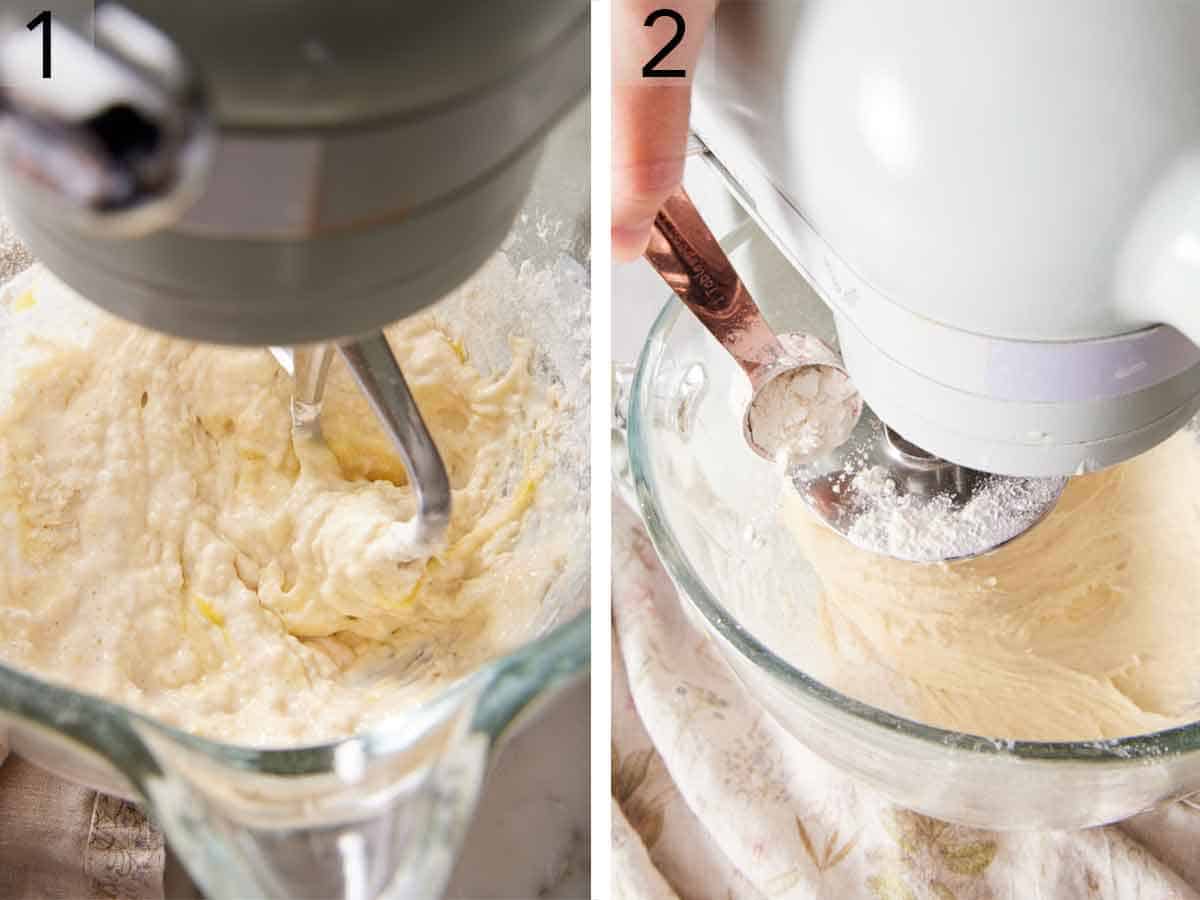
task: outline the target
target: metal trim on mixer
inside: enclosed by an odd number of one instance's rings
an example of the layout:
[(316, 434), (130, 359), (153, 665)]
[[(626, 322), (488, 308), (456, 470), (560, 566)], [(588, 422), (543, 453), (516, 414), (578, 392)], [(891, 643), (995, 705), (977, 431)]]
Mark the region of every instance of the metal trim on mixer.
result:
[[(587, 48), (586, 14), (546, 54), (499, 85), (447, 105), (406, 116), (324, 130), (261, 132), (232, 128), (218, 134), (212, 169), (204, 192), (173, 227), (177, 233), (208, 238), (285, 241), (399, 221), (452, 202), (456, 196), (494, 177), (543, 140), (546, 134), (587, 92), (582, 82), (563, 99), (560, 91), (544, 91), (544, 84), (569, 85), (578, 68), (578, 54)], [(488, 131), (489, 121), (494, 131), (502, 121), (505, 129), (465, 150), (459, 146), (454, 153), (438, 153), (465, 132)], [(272, 191), (266, 203), (258, 196), (249, 204), (243, 186), (249, 182)], [(394, 161), (389, 167), (371, 164), (381, 159)], [(327, 177), (330, 169), (340, 173), (337, 182)]]

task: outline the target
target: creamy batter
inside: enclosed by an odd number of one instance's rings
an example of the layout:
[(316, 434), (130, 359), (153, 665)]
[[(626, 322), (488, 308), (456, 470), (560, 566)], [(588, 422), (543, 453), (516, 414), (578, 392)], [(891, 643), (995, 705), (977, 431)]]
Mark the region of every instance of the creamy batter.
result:
[(862, 551), (817, 522), (792, 491), (784, 515), (823, 585), (821, 620), (840, 670), (830, 677), (834, 685), (873, 705), (943, 728), (1006, 739), (1081, 740), (1124, 736), (1184, 724), (1200, 718), (1200, 462), (1196, 435), (1188, 429), (1147, 454), (1112, 469), (1071, 479), (1056, 508), (1042, 524), (988, 556), (946, 564), (913, 564)]
[(387, 529), (414, 514), (414, 498), (401, 463), (339, 358), (331, 372), (320, 439), (292, 441), (289, 379), (266, 350), (203, 347), (140, 330), (94, 311), (48, 274), (37, 270), (25, 291), (11, 299), (0, 376), (0, 658), (22, 669), (124, 703), (197, 733), (243, 743), (274, 744), (338, 737), (460, 675), (527, 635), (547, 586), (565, 564), (565, 542), (542, 539), (532, 548), (518, 545), (531, 507), (539, 501), (559, 414), (557, 397), (531, 376), (529, 344), (514, 339), (509, 369), (488, 377), (473, 368), (459, 335), (430, 314), (396, 324), (387, 334), (450, 473), (454, 500), (447, 549), (428, 560), (399, 559), (388, 549)]

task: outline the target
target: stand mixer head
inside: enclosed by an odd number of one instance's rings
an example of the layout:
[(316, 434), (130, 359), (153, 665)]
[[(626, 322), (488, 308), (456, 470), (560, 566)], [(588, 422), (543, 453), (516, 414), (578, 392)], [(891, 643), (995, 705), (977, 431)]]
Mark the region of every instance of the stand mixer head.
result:
[(870, 407), (891, 428), (918, 447), (961, 466), (1011, 476), (1059, 477), (1106, 466), (1140, 454), (1184, 426), (1200, 406), (1200, 309), (1191, 296), (1200, 281), (1200, 69), (1193, 50), (1200, 37), (1200, 8), (1172, 2), (977, 3), (958, 7), (928, 0), (891, 8), (860, 0), (808, 0), (802, 3), (723, 4), (697, 76), (692, 125), (728, 173), (749, 210), (834, 311), (845, 366)]
[(741, 429), (749, 449), (776, 464), (814, 515), (859, 547), (913, 562), (935, 562), (979, 556), (998, 548), (1039, 522), (1057, 502), (1067, 479), (1023, 478), (981, 473), (938, 458), (908, 441), (867, 411), (832, 349), (812, 334), (774, 332), (683, 187), (669, 196), (655, 220), (645, 258), (748, 377), (750, 392)]
[(449, 488), (444, 467), (383, 337), (359, 338), (430, 305), (466, 279), (500, 245), (530, 187), (546, 131), (586, 92), (587, 3), (556, 0), (462, 0), (440, 5), (352, 2), (330, 5), (181, 4), (160, 0), (97, 3), (92, 40), (61, 22), (54, 30), (53, 78), (41, 78), (42, 39), (19, 19), (0, 20), (0, 187), (9, 219), (36, 256), (78, 292), (119, 317), (184, 338), (229, 344), (278, 345), (277, 357), (297, 380), (297, 426), (319, 406), (328, 352), (281, 348), (335, 341), (396, 442), (419, 498), (418, 546), (436, 546), (449, 516)]

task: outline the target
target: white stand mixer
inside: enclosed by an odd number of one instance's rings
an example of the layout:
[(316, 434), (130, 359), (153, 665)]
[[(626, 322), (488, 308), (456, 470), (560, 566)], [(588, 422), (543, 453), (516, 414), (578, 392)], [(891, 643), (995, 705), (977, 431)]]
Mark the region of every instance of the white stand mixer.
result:
[(1144, 452), (1185, 425), (1200, 407), (1200, 307), (1191, 295), (1200, 282), (1200, 6), (1170, 0), (948, 3), (924, 0), (898, 5), (855, 0), (722, 3), (697, 74), (692, 126), (730, 174), (752, 213), (834, 310), (846, 367), (867, 401), (883, 420), (914, 444), (959, 465), (1012, 476), (1062, 476), (1107, 466)]

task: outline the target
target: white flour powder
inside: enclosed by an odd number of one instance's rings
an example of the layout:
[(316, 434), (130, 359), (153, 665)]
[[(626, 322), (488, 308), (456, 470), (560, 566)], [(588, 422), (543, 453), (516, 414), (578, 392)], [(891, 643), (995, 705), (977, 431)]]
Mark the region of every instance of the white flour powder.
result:
[(848, 484), (859, 514), (847, 534), (851, 541), (861, 547), (905, 560), (931, 562), (976, 555), (984, 548), (993, 549), (1022, 533), (1042, 517), (1063, 487), (1064, 479), (987, 477), (976, 486), (974, 495), (963, 505), (956, 507), (947, 493), (929, 497), (900, 492), (887, 470), (879, 466), (872, 466), (855, 474)]
[(861, 413), (861, 398), (846, 374), (830, 365), (809, 365), (782, 374), (767, 383), (754, 399), (749, 416), (751, 437), (760, 447), (783, 465), (788, 466), (814, 459), (842, 444), (850, 435)]

